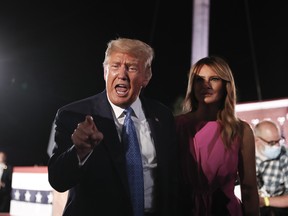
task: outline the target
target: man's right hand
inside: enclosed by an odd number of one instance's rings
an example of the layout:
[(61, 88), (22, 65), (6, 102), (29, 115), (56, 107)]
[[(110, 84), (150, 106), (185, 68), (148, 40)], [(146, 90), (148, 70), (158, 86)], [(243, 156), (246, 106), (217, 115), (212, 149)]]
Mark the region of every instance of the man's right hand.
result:
[(85, 121), (79, 123), (77, 127), (74, 131), (71, 137), (77, 151), (77, 153), (80, 159), (81, 160), (94, 149), (94, 147), (100, 143), (103, 139), (103, 134), (99, 131), (98, 130), (93, 120), (92, 116), (88, 115), (85, 117)]

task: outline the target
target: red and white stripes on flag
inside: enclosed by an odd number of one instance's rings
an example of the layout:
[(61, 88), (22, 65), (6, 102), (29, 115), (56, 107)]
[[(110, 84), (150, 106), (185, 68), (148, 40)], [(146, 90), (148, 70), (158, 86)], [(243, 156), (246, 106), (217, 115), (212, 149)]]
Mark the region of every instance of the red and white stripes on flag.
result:
[(34, 167), (14, 167), (13, 171), (12, 180), (12, 196), (10, 206), (10, 215), (25, 216), (52, 216), (53, 190), (48, 181), (48, 170), (46, 166), (36, 166)]

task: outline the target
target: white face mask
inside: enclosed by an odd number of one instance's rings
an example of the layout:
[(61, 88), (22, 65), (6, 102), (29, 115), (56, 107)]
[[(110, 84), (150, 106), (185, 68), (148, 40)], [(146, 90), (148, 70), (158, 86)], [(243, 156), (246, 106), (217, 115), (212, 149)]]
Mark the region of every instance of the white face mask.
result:
[(265, 145), (263, 152), (262, 151), (263, 155), (264, 155), (269, 159), (273, 159), (277, 157), (277, 155), (278, 157), (281, 151), (281, 146), (274, 145), (272, 146)]

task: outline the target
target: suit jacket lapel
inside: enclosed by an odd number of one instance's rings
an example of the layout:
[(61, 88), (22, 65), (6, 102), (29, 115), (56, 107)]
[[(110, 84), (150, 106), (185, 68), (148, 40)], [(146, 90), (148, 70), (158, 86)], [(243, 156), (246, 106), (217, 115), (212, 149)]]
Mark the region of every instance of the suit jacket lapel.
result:
[[(100, 96), (100, 101), (95, 102), (94, 106), (93, 117), (95, 121), (97, 128), (102, 132), (104, 136), (103, 145), (106, 145), (108, 153), (118, 173), (128, 195), (129, 191), (127, 178), (125, 164), (125, 149), (123, 143), (120, 141), (114, 121), (112, 113), (112, 109), (109, 103), (107, 98), (106, 91), (103, 91)], [(99, 120), (99, 126), (96, 124)]]
[(156, 153), (158, 159), (158, 157), (159, 149), (161, 141), (160, 142), (161, 136), (160, 124), (160, 120), (156, 115), (155, 117), (155, 113), (153, 110), (153, 105), (149, 103), (149, 101), (143, 97), (141, 97), (142, 106), (151, 131), (151, 136), (153, 137)]

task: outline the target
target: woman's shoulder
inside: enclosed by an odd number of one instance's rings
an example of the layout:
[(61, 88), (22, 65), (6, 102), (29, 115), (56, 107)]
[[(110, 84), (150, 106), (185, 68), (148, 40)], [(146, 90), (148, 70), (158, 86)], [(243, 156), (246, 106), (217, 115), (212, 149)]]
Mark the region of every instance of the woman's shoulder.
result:
[(254, 134), (252, 126), (247, 122), (243, 120), (240, 120), (241, 127), (242, 133), (241, 140), (242, 138), (242, 145), (254, 145), (255, 143), (254, 138)]

